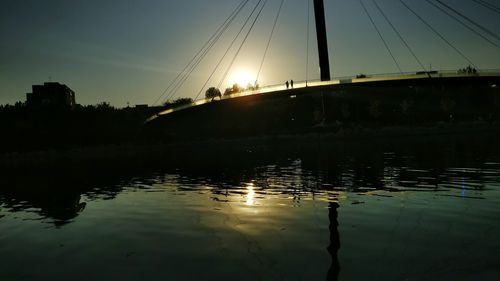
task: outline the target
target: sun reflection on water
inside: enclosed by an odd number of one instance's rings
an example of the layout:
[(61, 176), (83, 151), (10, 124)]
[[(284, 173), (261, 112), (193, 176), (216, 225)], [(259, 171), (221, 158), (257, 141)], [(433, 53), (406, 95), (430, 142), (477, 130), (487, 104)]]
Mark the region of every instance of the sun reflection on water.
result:
[(254, 197), (255, 193), (254, 189), (254, 185), (253, 183), (249, 183), (246, 187), (247, 190), (246, 199), (245, 205), (249, 206), (253, 206), (255, 202), (254, 201)]

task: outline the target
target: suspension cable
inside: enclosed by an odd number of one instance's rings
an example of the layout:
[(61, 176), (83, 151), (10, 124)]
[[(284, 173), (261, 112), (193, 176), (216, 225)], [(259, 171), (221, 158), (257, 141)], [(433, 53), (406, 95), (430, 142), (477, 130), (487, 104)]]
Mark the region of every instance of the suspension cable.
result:
[(466, 56), (456, 47), (452, 44), (442, 35), (425, 20), (402, 0), (399, 0), (403, 5), (421, 21), (432, 31), (448, 45), (454, 50), (471, 65), (475, 68), (477, 69), (477, 68), (473, 62)]
[(484, 40), (496, 47), (500, 49), (500, 46), (498, 45), (494, 42), (468, 25), (463, 21), (454, 15), (450, 13), (444, 9), (433, 2), (429, 0), (424, 0), (427, 2), (431, 5), (438, 9), (453, 19), (458, 22), (465, 27), (480, 37)]
[(270, 46), (271, 40), (273, 36), (278, 20), (279, 17), (283, 6), (284, 0), (281, 0), (280, 6), (279, 7), (278, 12), (275, 18), (273, 26), (269, 37), (265, 51), (259, 68), (256, 78), (255, 84), (257, 85), (257, 82), (260, 76), (261, 71), (267, 54), (268, 50)]
[[(180, 85), (178, 85), (178, 86), (172, 94), (173, 95), (177, 92), (185, 81), (187, 81), (187, 80), (194, 70), (201, 62), (208, 52), (215, 44), (220, 38), (223, 34), (224, 33), (220, 33), (215, 41), (213, 41), (210, 47), (211, 48), (204, 51), (203, 57), (200, 58), (193, 67), (188, 74), (189, 75), (186, 75)], [(235, 19), (237, 15), (236, 13), (226, 27), (224, 28), (227, 29), (234, 19)], [(242, 7), (241, 7), (240, 11), (244, 8)]]
[(372, 0), (374, 4), (381, 14), (382, 14), (385, 19), (389, 24), (393, 30), (398, 36), (403, 43), (412, 55), (414, 58), (424, 71), (427, 71), (426, 67), (425, 67), (416, 55), (407, 42), (393, 24), (389, 19), (385, 13), (380, 7), (376, 1), (377, 0)]
[(370, 20), (373, 26), (374, 27), (383, 43), (384, 43), (385, 47), (392, 58), (398, 69), (401, 74), (403, 73), (403, 72), (399, 64), (395, 58), (385, 39), (383, 37), (381, 33), (370, 14), (369, 13), (365, 5), (362, 0), (359, 0), (360, 3), (364, 10), (366, 14)]
[(263, 4), (255, 18), (246, 35), (240, 45), (232, 60), (222, 78), (218, 85), (218, 87), (219, 89), (223, 82), (226, 78), (235, 61), (241, 50), (248, 37), (256, 23), (262, 11), (266, 4), (267, 4), (268, 0), (265, 0)]
[(496, 39), (500, 41), (500, 36), (488, 29), (482, 25), (478, 23), (462, 13), (450, 6), (440, 0), (434, 0), (436, 1), (442, 5), (449, 9), (464, 19), (470, 23), (474, 25), (483, 31)]
[(246, 4), (250, 0), (242, 0), (238, 5), (228, 17), (217, 29), (207, 41), (203, 45), (183, 69), (170, 83), (166, 89), (162, 93), (154, 102), (153, 105), (156, 105), (161, 98), (176, 84), (180, 81), (179, 78), (184, 75), (186, 71), (200, 55), (207, 47), (211, 42), (215, 41), (214, 39), (217, 35), (221, 33), (221, 31), (224, 27), (228, 25), (228, 22), (232, 21), (234, 18), (241, 10)]
[(260, 4), (262, 0), (259, 0), (249, 15), (246, 19), (244, 23), (234, 38), (217, 64), (214, 68), (210, 75), (205, 82), (199, 91), (195, 99), (196, 100), (202, 92), (217, 70), (225, 58), (236, 41), (239, 37), (241, 33), (244, 29), (255, 12)]
[(472, 0), (475, 2), (495, 12), (500, 14), (500, 8), (492, 4), (482, 0)]
[[(222, 33), (218, 35), (217, 39), (213, 41), (209, 49), (206, 49), (202, 57), (200, 57), (192, 67), (187, 75), (184, 76), (182, 80), (177, 86), (172, 93), (172, 96), (176, 94), (177, 92), (187, 80), (191, 75), (192, 73), (201, 62), (210, 50), (220, 38), (222, 35)], [(229, 25), (225, 27), (229, 27)]]

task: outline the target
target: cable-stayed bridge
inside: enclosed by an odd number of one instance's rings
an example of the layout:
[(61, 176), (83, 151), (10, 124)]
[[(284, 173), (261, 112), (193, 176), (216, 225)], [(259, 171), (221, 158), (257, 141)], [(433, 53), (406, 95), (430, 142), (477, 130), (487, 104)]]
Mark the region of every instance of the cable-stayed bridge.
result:
[[(245, 129), (249, 135), (281, 131), (285, 132), (306, 130), (315, 126), (353, 122), (360, 118), (368, 122), (384, 119), (419, 119), (418, 115), (434, 116), (434, 120), (449, 119), (487, 119), (496, 114), (500, 73), (496, 71), (479, 69), (471, 59), (403, 0), (397, 0), (438, 38), (448, 45), (449, 49), (468, 65), (466, 68), (450, 71), (433, 71), (423, 65), (422, 61), (376, 0), (372, 0), (373, 5), (389, 25), (418, 64), (421, 70), (409, 73), (403, 72), (397, 59), (379, 27), (373, 19), (373, 12), (366, 7), (367, 0), (358, 1), (399, 72), (394, 74), (368, 75), (331, 79), (324, 5), (322, 0), (312, 0), (313, 5), (320, 71), (320, 79), (316, 81), (310, 80), (307, 73), (304, 81), (296, 82), (292, 85), (255, 86), (245, 90), (231, 91), (217, 97), (199, 98), (232, 48), (237, 48), (217, 88), (225, 81), (241, 49), (258, 19), (268, 0), (259, 0), (224, 54), (198, 93), (194, 101), (174, 108), (170, 108), (148, 119), (148, 123), (153, 124), (171, 132), (184, 131), (203, 133), (201, 127), (207, 127), (206, 133), (215, 132), (219, 136), (224, 136), (226, 131), (241, 131), (235, 135), (241, 135)], [(157, 100), (164, 98), (170, 99), (176, 95), (200, 63), (249, 1), (243, 0), (185, 67)], [(432, 6), (471, 32), (486, 44), (499, 51), (500, 38), (496, 33), (457, 10), (451, 5), (442, 0), (425, 0)], [(285, 1), (281, 0), (258, 72), (261, 72), (283, 5)], [(500, 14), (500, 9), (489, 1), (472, 1), (485, 8)], [(493, 106), (489, 109), (482, 105), (474, 108), (475, 103)], [(267, 120), (258, 124), (253, 123), (260, 118)], [(242, 39), (238, 48), (236, 42), (240, 35)], [(216, 117), (217, 122), (210, 122), (218, 115), (223, 115), (223, 118)], [(242, 122), (254, 124), (247, 128)], [(273, 120), (273, 126), (269, 126), (268, 120)], [(271, 111), (273, 107), (282, 109)], [(253, 107), (248, 111), (249, 103)], [(470, 106), (470, 110), (464, 107)]]

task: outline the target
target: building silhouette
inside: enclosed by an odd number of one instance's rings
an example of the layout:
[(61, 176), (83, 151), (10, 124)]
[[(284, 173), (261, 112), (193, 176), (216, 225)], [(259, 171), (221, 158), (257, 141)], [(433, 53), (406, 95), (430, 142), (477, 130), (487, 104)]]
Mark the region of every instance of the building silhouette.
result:
[(56, 82), (46, 82), (42, 85), (32, 85), (32, 93), (26, 93), (26, 105), (29, 107), (46, 107), (69, 108), (73, 108), (75, 105), (75, 92), (68, 87), (67, 85)]

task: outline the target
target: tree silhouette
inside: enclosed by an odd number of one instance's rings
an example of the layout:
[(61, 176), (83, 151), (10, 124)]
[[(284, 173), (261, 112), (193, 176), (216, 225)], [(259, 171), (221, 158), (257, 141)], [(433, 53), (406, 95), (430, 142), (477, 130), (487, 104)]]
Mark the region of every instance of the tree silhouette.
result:
[(191, 98), (179, 98), (172, 101), (166, 101), (163, 105), (168, 108), (172, 108), (180, 106), (187, 105), (193, 103), (193, 99)]
[(231, 87), (226, 89), (224, 93), (224, 96), (230, 95), (241, 92), (242, 91), (243, 91), (242, 87), (238, 84), (236, 83)]
[(207, 99), (212, 99), (212, 100), (216, 98), (217, 97), (221, 98), (221, 93), (219, 89), (214, 87), (210, 87), (205, 93), (206, 100)]

